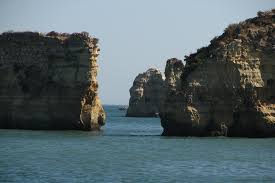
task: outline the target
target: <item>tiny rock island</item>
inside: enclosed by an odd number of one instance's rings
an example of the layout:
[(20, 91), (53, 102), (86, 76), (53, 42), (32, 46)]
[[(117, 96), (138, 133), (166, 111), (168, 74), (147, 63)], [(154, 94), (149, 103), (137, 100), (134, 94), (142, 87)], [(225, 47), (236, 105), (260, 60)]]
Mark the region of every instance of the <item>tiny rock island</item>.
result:
[(131, 117), (157, 117), (160, 110), (161, 103), (163, 100), (163, 92), (164, 80), (162, 74), (158, 69), (150, 68), (145, 72), (138, 75), (135, 79), (133, 83), (133, 85), (130, 89), (130, 95), (129, 106), (127, 111), (126, 116)]
[(0, 128), (33, 129), (46, 129), (61, 130), (65, 129), (88, 130), (98, 130), (105, 122), (105, 113), (100, 102), (98, 95), (98, 84), (96, 79), (98, 67), (97, 64), (97, 58), (99, 54), (99, 49), (97, 45), (98, 39), (90, 37), (87, 32), (69, 34), (52, 32), (44, 34), (33, 32), (7, 32), (0, 35), (0, 120)]
[(164, 129), (163, 135), (170, 136), (209, 136), (222, 135), (244, 137), (275, 137), (275, 9), (271, 11), (265, 12), (259, 12), (257, 17), (249, 19), (238, 24), (230, 25), (221, 36), (214, 38), (209, 46), (198, 49), (196, 53), (192, 54), (185, 59), (186, 63), (184, 67), (180, 61), (174, 59), (167, 61), (165, 73), (165, 86), (166, 86), (164, 103), (160, 113), (161, 123)]

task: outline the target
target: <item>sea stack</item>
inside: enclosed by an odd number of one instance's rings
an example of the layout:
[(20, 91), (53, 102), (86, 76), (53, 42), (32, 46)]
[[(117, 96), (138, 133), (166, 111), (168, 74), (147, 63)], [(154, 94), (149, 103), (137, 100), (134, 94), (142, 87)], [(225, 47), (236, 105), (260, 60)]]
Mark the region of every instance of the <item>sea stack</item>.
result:
[(158, 116), (162, 100), (163, 100), (163, 92), (164, 80), (162, 74), (158, 69), (150, 68), (145, 72), (138, 75), (135, 79), (132, 86), (129, 91), (130, 91), (130, 95), (129, 106), (127, 110), (126, 116), (131, 117), (156, 117)]
[(45, 34), (33, 32), (7, 32), (0, 35), (0, 112), (0, 128), (17, 129), (36, 129), (59, 130), (71, 129), (74, 130), (99, 130), (101, 126), (105, 124), (105, 114), (98, 96), (98, 84), (96, 78), (98, 69), (97, 62), (97, 58), (99, 54), (98, 39), (91, 37), (86, 32), (69, 34), (52, 32)]
[[(221, 36), (214, 38), (209, 46), (197, 50), (197, 52), (186, 57), (186, 63), (184, 67), (179, 64), (167, 63), (165, 72), (167, 87), (163, 106), (161, 110), (161, 123), (164, 129), (162, 135), (169, 136), (211, 136), (222, 135), (236, 137), (275, 137), (275, 10), (265, 12), (259, 12), (257, 17), (249, 19), (238, 24), (230, 25)], [(171, 74), (171, 70), (176, 70), (177, 75)]]

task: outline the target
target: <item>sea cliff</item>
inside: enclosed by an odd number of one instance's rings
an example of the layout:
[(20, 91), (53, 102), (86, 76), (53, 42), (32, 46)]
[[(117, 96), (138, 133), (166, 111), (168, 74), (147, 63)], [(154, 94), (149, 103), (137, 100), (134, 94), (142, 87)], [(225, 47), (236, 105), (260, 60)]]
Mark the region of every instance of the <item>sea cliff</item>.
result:
[(84, 32), (71, 34), (51, 32), (47, 34), (32, 32), (7, 32), (0, 35), (0, 124), (0, 128), (33, 129), (66, 129), (89, 130), (99, 129), (105, 122), (105, 114), (98, 96), (98, 84), (96, 78), (98, 69), (97, 62), (97, 58), (99, 54), (98, 39), (90, 37), (88, 33)]
[(158, 116), (162, 100), (163, 100), (163, 90), (164, 82), (162, 74), (158, 69), (150, 68), (145, 72), (138, 75), (135, 79), (132, 86), (129, 91), (130, 91), (130, 95), (129, 106), (127, 110), (126, 116), (131, 117), (156, 117)]
[(185, 58), (186, 63), (184, 67), (167, 61), (165, 76), (167, 87), (163, 106), (160, 113), (161, 119), (161, 123), (164, 129), (163, 135), (170, 136), (214, 136), (219, 135), (249, 137), (275, 137), (275, 10), (265, 12), (259, 12), (257, 17), (249, 19), (241, 23), (228, 26), (222, 35), (213, 39), (209, 46), (198, 49), (196, 53), (190, 55)]

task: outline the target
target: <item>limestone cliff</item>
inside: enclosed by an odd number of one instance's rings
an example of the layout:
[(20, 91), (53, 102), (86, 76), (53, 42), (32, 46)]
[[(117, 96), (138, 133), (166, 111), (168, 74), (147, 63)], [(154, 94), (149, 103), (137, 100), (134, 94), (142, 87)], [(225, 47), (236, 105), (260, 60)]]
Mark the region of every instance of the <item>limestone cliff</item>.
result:
[(209, 46), (200, 49), (195, 53), (185, 58), (186, 64), (184, 67), (167, 61), (166, 72), (165, 71), (167, 87), (165, 101), (161, 111), (161, 122), (164, 129), (163, 135), (196, 136), (226, 135), (231, 136), (260, 137), (268, 137), (275, 136), (275, 10), (267, 12), (259, 12), (257, 17), (245, 21), (238, 24), (230, 25), (221, 36), (214, 38)]
[(45, 34), (30, 32), (17, 32), (15, 33), (4, 33), (0, 35), (0, 120), (0, 128), (37, 129), (70, 129), (89, 130), (98, 129), (104, 124), (105, 118), (105, 114), (101, 104), (97, 93), (98, 85), (96, 78), (98, 69), (97, 60), (99, 49), (97, 45), (98, 40), (89, 36), (87, 32), (70, 34), (52, 32)]
[(159, 70), (150, 68), (147, 71), (143, 73), (138, 75), (135, 79), (133, 83), (133, 85), (130, 89), (130, 96), (129, 105), (126, 116), (133, 117), (154, 117), (158, 116), (161, 101), (163, 100), (163, 89), (164, 81), (161, 73)]

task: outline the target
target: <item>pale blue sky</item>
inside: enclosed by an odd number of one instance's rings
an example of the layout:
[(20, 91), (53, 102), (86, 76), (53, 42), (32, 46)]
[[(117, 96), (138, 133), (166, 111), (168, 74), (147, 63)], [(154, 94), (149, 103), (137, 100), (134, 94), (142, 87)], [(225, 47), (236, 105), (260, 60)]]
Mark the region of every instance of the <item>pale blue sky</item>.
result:
[(53, 30), (59, 32), (77, 32), (86, 31), (100, 39), (101, 54), (99, 60), (100, 68), (98, 78), (100, 87), (99, 94), (104, 104), (128, 104), (129, 96), (129, 90), (135, 77), (138, 73), (143, 72), (150, 67), (156, 67), (163, 70), (167, 59), (172, 57), (176, 57), (182, 59), (188, 54), (203, 46), (206, 46), (213, 37), (221, 34), (228, 24), (238, 22), (247, 18), (254, 17), (259, 10), (267, 10), (275, 8), (275, 0), (189, 0), (135, 0), (64, 0), (0, 0), (0, 32), (9, 30), (20, 31), (31, 31), (48, 32)]

